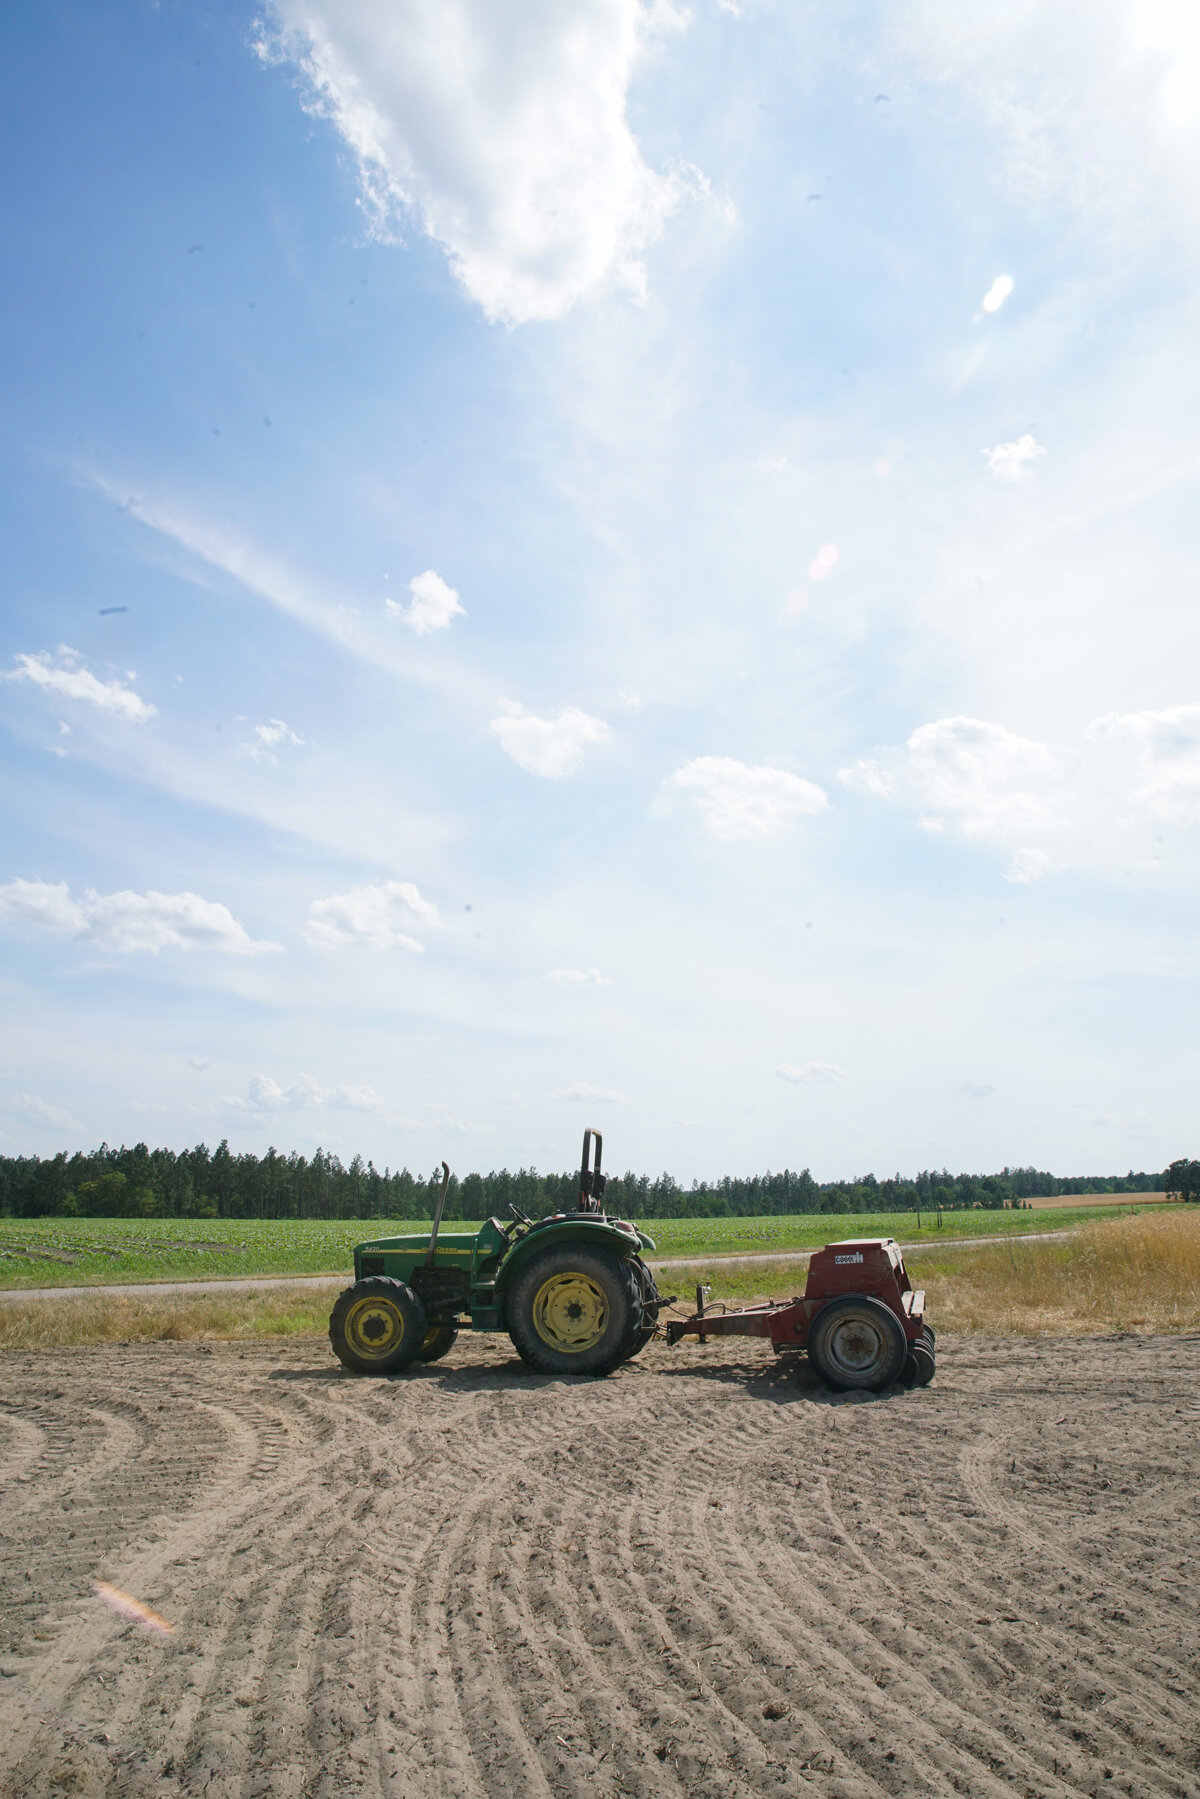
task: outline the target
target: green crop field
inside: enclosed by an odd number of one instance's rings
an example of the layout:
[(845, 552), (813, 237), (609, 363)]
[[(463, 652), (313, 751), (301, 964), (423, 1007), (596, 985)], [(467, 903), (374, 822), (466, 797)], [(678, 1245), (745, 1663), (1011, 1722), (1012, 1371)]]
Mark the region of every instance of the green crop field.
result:
[[(418, 1221), (284, 1221), (67, 1219), (0, 1219), (0, 1288), (80, 1287), (121, 1283), (349, 1273), (354, 1243), (369, 1237), (422, 1230)], [(646, 1220), (645, 1228), (657, 1243), (657, 1257), (703, 1258), (808, 1249), (844, 1237), (894, 1235), (904, 1243), (1052, 1231), (1095, 1217), (1113, 1217), (1129, 1208), (1110, 1206), (1033, 1210), (947, 1212), (940, 1230), (925, 1213), (918, 1231), (916, 1214), (796, 1215), (748, 1218)], [(447, 1221), (445, 1229), (474, 1229), (473, 1225)]]

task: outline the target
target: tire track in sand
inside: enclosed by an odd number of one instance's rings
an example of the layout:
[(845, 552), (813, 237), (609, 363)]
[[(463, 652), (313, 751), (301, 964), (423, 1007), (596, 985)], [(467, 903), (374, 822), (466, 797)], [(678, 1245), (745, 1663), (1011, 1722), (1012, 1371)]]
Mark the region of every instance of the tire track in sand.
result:
[[(659, 1347), (603, 1383), (534, 1379), (492, 1341), (461, 1341), (447, 1361), (395, 1382), (344, 1379), (319, 1345), (293, 1342), (199, 1351), (186, 1344), (6, 1357), (7, 1469), (30, 1474), (29, 1503), (0, 1513), (0, 1605), (19, 1614), (14, 1653), (0, 1659), (0, 1791), (6, 1799), (346, 1799), (508, 1799), (515, 1793), (558, 1799), (878, 1799), (881, 1794), (1200, 1799), (1200, 1747), (1190, 1705), (1200, 1667), (1200, 1627), (1186, 1599), (1200, 1462), (1193, 1417), (1200, 1342), (943, 1345), (938, 1380), (930, 1390), (835, 1402), (754, 1344)], [(170, 1641), (146, 1640), (88, 1597), (99, 1571), (176, 1620)], [(78, 1461), (44, 1452), (71, 1413), (85, 1421)], [(41, 1612), (21, 1610), (25, 1572), (46, 1584)], [(72, 1483), (67, 1511), (54, 1500), (59, 1473)]]

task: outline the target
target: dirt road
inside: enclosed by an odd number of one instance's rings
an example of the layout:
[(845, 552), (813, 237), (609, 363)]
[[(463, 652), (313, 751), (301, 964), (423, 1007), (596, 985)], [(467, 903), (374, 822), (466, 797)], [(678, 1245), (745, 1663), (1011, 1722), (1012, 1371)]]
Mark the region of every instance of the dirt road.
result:
[[(444, 1363), (391, 1383), (343, 1377), (320, 1342), (199, 1346), (187, 1343), (17, 1355), (0, 1361), (0, 1791), (9, 1799), (56, 1795), (454, 1799), (735, 1798), (782, 1795), (1200, 1795), (1199, 1629), (1193, 1572), (1200, 1489), (1200, 1339), (1194, 1338), (944, 1343), (934, 1386), (870, 1399), (835, 1399), (752, 1343), (660, 1347), (603, 1383), (562, 1383), (530, 1375), (501, 1339), (462, 1340)], [(147, 1637), (89, 1596), (92, 1579), (112, 1581), (177, 1623), (170, 1639)]]

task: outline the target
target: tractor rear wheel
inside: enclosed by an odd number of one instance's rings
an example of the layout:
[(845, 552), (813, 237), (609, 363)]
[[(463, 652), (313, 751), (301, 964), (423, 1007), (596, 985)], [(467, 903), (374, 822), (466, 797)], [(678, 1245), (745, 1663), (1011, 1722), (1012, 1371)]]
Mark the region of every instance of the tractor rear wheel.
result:
[(360, 1374), (392, 1375), (406, 1367), (420, 1354), (427, 1334), (425, 1307), (409, 1285), (384, 1275), (364, 1278), (342, 1292), (331, 1313), (329, 1335), (333, 1351), (348, 1370)]
[[(657, 1308), (660, 1298), (652, 1272), (639, 1257), (631, 1257), (629, 1263), (641, 1290), (640, 1297), (641, 1308), (630, 1346), (621, 1360), (626, 1361), (635, 1358), (653, 1337), (657, 1326)], [(646, 1307), (655, 1306), (654, 1322), (647, 1324), (645, 1320)]]
[(848, 1296), (831, 1301), (819, 1314), (808, 1332), (808, 1357), (824, 1383), (835, 1390), (882, 1390), (900, 1378), (909, 1349), (901, 1323), (889, 1307), (875, 1297)]
[(432, 1363), (442, 1358), (453, 1346), (459, 1333), (453, 1325), (435, 1325), (428, 1327), (416, 1359), (425, 1363)]
[(568, 1242), (548, 1249), (521, 1269), (508, 1292), (506, 1307), (510, 1338), (524, 1361), (539, 1372), (560, 1375), (606, 1375), (629, 1355), (642, 1318), (641, 1287), (626, 1260), (584, 1244)]

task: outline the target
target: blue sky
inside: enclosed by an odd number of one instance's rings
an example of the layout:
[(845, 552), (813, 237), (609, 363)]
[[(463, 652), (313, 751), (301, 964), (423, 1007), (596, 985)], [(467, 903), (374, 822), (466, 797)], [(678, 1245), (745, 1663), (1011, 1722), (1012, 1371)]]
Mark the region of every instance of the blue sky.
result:
[(1159, 1167), (1194, 1147), (1200, 712), (1196, 581), (1200, 29), (1171, 3), (818, 5), (464, 0), (88, 7), (51, 0), (5, 14), (3, 307), (0, 940), (0, 1146), (10, 1154), (135, 1139), (363, 1151), (382, 1165), (567, 1166), (585, 1123), (605, 1129), (612, 1163), (687, 1177), (808, 1164), (819, 1177), (1030, 1161), (1065, 1172)]

